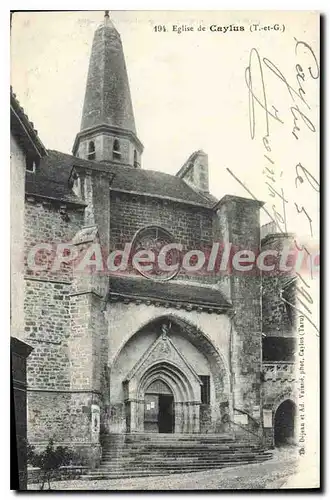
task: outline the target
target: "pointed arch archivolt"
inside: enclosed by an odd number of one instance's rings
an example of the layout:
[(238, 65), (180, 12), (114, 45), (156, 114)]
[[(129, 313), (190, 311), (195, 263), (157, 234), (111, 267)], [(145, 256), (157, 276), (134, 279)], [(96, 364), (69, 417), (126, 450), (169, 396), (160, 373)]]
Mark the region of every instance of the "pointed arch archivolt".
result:
[(110, 371), (116, 364), (116, 362), (125, 346), (133, 338), (146, 328), (153, 328), (160, 332), (160, 326), (165, 322), (170, 322), (175, 331), (184, 337), (202, 353), (208, 360), (214, 383), (217, 402), (225, 401), (229, 401), (230, 387), (230, 373), (228, 365), (223, 355), (215, 346), (207, 334), (191, 322), (178, 316), (177, 314), (170, 313), (168, 314), (162, 314), (146, 321), (142, 324), (133, 332), (127, 335), (125, 339), (121, 343), (120, 347), (111, 364)]
[(157, 362), (147, 369), (141, 378), (137, 391), (137, 399), (143, 399), (148, 388), (155, 380), (161, 380), (171, 389), (176, 403), (190, 401), (195, 401), (198, 396), (194, 390), (192, 385), (187, 377), (180, 368), (173, 363), (165, 362)]

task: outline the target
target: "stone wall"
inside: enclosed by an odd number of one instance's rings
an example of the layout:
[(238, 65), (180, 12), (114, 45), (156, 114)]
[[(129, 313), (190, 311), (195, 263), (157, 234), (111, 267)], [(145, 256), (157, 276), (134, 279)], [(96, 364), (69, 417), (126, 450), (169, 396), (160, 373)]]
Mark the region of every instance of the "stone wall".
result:
[(111, 244), (112, 248), (116, 248), (123, 249), (125, 244), (131, 242), (136, 232), (143, 227), (150, 225), (159, 225), (170, 232), (174, 237), (176, 242), (181, 243), (185, 249), (195, 249), (209, 246), (212, 241), (212, 215), (210, 211), (199, 207), (187, 206), (183, 204), (161, 199), (140, 196), (138, 195), (134, 196), (122, 193), (115, 192), (111, 192)]
[[(25, 331), (30, 343), (34, 348), (28, 363), (28, 437), (30, 442), (40, 447), (46, 446), (48, 439), (53, 438), (56, 444), (66, 444), (77, 452), (79, 460), (87, 460), (91, 463), (100, 458), (99, 425), (97, 433), (93, 430), (92, 407), (104, 408), (101, 395), (107, 358), (107, 354), (102, 333), (106, 331), (102, 309), (102, 299), (90, 287), (77, 294), (76, 277), (73, 273), (72, 266), (63, 264), (57, 271), (51, 272), (47, 270), (34, 272), (26, 267)], [(77, 232), (84, 224), (84, 213), (81, 209), (67, 208), (68, 219), (63, 220), (57, 204), (41, 202), (33, 198), (27, 201), (25, 226), (26, 254), (37, 242), (61, 243), (70, 241)], [(55, 255), (46, 255), (51, 260)], [(103, 360), (101, 352), (106, 356)]]
[[(234, 309), (234, 316), (233, 320), (234, 326), (231, 348), (231, 364), (233, 376), (234, 407), (238, 410), (237, 421), (242, 421), (241, 412), (246, 412), (249, 416), (246, 420), (248, 426), (250, 416), (261, 424), (261, 377), (262, 343), (261, 304), (261, 277), (258, 271), (236, 271), (233, 267), (230, 271), (230, 295)], [(224, 244), (231, 243), (236, 252), (237, 250), (252, 251), (254, 255), (258, 254), (260, 246), (260, 230), (259, 215), (260, 203), (253, 200), (231, 196), (225, 196), (220, 202), (214, 226), (215, 233), (219, 235)]]
[[(56, 389), (61, 390), (70, 388), (70, 378), (68, 348), (68, 339), (70, 335), (70, 317), (69, 313), (72, 270), (70, 266), (63, 266), (57, 271), (52, 273), (48, 270), (40, 271), (32, 271), (26, 264), (25, 326), (26, 335), (34, 350), (28, 361), (28, 377), (29, 391), (33, 388), (42, 389)], [(32, 247), (40, 242), (55, 244), (69, 241), (74, 235), (82, 221), (82, 214), (72, 210), (69, 214), (70, 222), (63, 221), (57, 206), (40, 202), (34, 200), (26, 203), (25, 216), (25, 252), (26, 256)]]
[(28, 399), (28, 438), (29, 442), (35, 445), (37, 450), (41, 450), (46, 447), (50, 438), (54, 439), (55, 445), (69, 446), (76, 454), (75, 463), (85, 463), (93, 467), (100, 459), (101, 451), (98, 434), (96, 440), (91, 429), (93, 424), (91, 408), (93, 404), (99, 403), (99, 396), (89, 392), (85, 392), (59, 391), (30, 391)]
[[(84, 223), (84, 213), (82, 208), (67, 207), (67, 218), (62, 216), (60, 203), (52, 203), (46, 199), (42, 201), (32, 196), (28, 196), (25, 205), (25, 227), (24, 231), (25, 249), (25, 272), (26, 276), (43, 278), (47, 281), (52, 279), (60, 281), (71, 281), (72, 277), (72, 266), (63, 264), (58, 270), (51, 269), (51, 265), (55, 258), (57, 245), (69, 242)], [(31, 251), (35, 246), (42, 243), (50, 244), (54, 247), (52, 251), (39, 251), (35, 260), (37, 264), (49, 264), (45, 270), (32, 270), (28, 263), (27, 259), (33, 256)]]
[[(263, 318), (263, 333), (268, 336), (281, 337), (293, 336), (294, 327), (294, 311), (290, 318), (290, 309), (280, 295), (289, 279), (293, 277), (291, 272), (288, 273), (280, 272), (276, 267), (273, 273), (263, 273), (262, 281), (263, 283), (262, 306)], [(285, 247), (294, 249), (293, 240), (293, 236), (282, 234), (268, 234), (262, 242), (262, 251), (269, 250), (273, 250), (281, 253)], [(289, 291), (288, 302), (295, 303), (295, 293), (293, 285)], [(290, 266), (289, 261), (287, 266)]]
[(11, 296), (10, 300), (11, 314), (11, 334), (16, 337), (23, 338), (24, 332), (24, 250), (23, 252), (24, 216), (25, 166), (25, 156), (24, 152), (13, 135), (11, 135), (10, 142), (10, 154), (11, 156), (10, 169), (11, 196), (10, 201), (11, 230), (10, 235), (11, 240), (10, 245), (11, 269)]
[[(262, 389), (263, 411), (269, 414), (268, 423), (264, 418), (264, 433), (265, 443), (269, 446), (274, 446), (274, 421), (276, 411), (280, 403), (287, 399), (296, 402), (298, 376), (295, 358), (296, 345), (295, 332), (295, 311), (285, 301), (295, 305), (295, 285), (292, 272), (281, 272), (276, 264), (274, 271), (263, 273), (262, 280), (263, 287), (262, 304), (263, 332), (266, 336), (264, 342), (263, 384)], [(274, 250), (279, 254), (285, 249), (294, 249), (294, 239), (292, 235), (268, 232), (262, 241), (261, 251)], [(275, 355), (283, 349), (283, 358), (274, 360)], [(294, 261), (290, 257), (286, 265), (290, 267)], [(276, 262), (270, 260), (268, 266)]]
[[(172, 234), (175, 242), (183, 245), (183, 251), (200, 249), (206, 252), (212, 245), (212, 215), (211, 211), (200, 207), (195, 207), (166, 200), (147, 197), (136, 195), (136, 196), (115, 192), (111, 192), (111, 212), (110, 233), (111, 249), (123, 249), (126, 243), (131, 243), (138, 230), (150, 225), (156, 225), (160, 226)], [(212, 280), (210, 277), (205, 280)], [(183, 269), (179, 274), (183, 274)]]
[(264, 416), (264, 434), (265, 444), (270, 447), (274, 447), (274, 423), (276, 411), (280, 404), (284, 401), (289, 399), (297, 405), (298, 397), (298, 386), (299, 380), (297, 364), (293, 362), (288, 363), (284, 362), (279, 363), (263, 363), (263, 383), (262, 387), (263, 409), (264, 415), (268, 412), (270, 418), (267, 423)]

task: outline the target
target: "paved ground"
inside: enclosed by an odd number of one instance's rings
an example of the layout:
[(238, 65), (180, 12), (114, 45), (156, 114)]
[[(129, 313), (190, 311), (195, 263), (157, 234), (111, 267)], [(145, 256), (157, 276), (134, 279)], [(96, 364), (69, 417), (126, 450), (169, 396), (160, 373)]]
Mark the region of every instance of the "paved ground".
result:
[[(224, 469), (183, 474), (174, 474), (170, 476), (165, 476), (125, 479), (99, 480), (90, 481), (86, 480), (58, 481), (51, 484), (52, 489), (57, 490), (150, 490), (164, 491), (169, 490), (208, 490), (231, 489), (276, 489), (286, 487), (286, 484), (293, 483), (296, 471), (296, 463), (294, 454), (285, 452), (276, 452), (272, 460), (259, 464), (255, 464), (226, 468)], [(29, 485), (29, 489), (39, 489), (38, 485)]]

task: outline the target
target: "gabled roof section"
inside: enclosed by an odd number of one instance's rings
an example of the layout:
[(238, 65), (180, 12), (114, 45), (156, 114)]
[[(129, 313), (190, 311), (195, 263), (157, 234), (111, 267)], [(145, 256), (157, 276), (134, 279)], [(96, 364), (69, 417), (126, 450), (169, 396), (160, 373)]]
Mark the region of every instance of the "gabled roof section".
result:
[(178, 177), (156, 171), (137, 169), (121, 165), (119, 169), (116, 164), (86, 160), (53, 150), (48, 150), (48, 156), (42, 159), (39, 171), (35, 174), (27, 174), (26, 181), (26, 189), (29, 194), (38, 194), (42, 196), (52, 197), (74, 202), (80, 201), (74, 194), (69, 186), (69, 180), (71, 172), (74, 167), (79, 167), (104, 172), (108, 172), (114, 176), (109, 190), (116, 192), (122, 192), (159, 198), (209, 209), (213, 206), (213, 202), (193, 189)]
[(128, 382), (130, 380), (139, 372), (144, 371), (150, 367), (155, 362), (154, 359), (157, 358), (157, 363), (170, 360), (176, 362), (176, 365), (180, 367), (184, 367), (187, 372), (195, 378), (198, 384), (203, 385), (197, 373), (177, 348), (169, 336), (161, 334), (147, 350), (135, 365), (125, 378), (124, 382)]
[(151, 170), (135, 169), (121, 166), (119, 170), (118, 166), (114, 171), (116, 175), (111, 188), (112, 190), (125, 191), (134, 194), (143, 194), (185, 203), (192, 205), (201, 206), (206, 208), (210, 208), (214, 205), (214, 201), (209, 200), (209, 199), (190, 187), (185, 181), (175, 176), (160, 172)]
[(75, 195), (69, 185), (69, 179), (74, 163), (68, 162), (66, 157), (69, 156), (53, 151), (48, 151), (48, 155), (41, 159), (40, 166), (35, 173), (26, 172), (25, 190), (26, 194), (38, 196), (53, 200), (76, 204), (85, 205), (82, 200)]
[(202, 152), (202, 150), (198, 150), (198, 151), (193, 152), (189, 157), (184, 164), (179, 170), (176, 174), (176, 176), (181, 178), (185, 176), (188, 171), (194, 166), (194, 161), (200, 152)]
[(230, 202), (243, 203), (247, 203), (251, 205), (252, 206), (256, 205), (260, 207), (260, 208), (266, 203), (264, 202), (259, 200), (254, 197), (248, 198), (229, 194), (224, 196), (213, 206), (213, 210), (216, 211), (223, 205)]
[(10, 92), (11, 125), (11, 131), (18, 139), (25, 150), (37, 157), (42, 157), (47, 155), (47, 150), (39, 138), (37, 130), (35, 130), (33, 124), (25, 113), (11, 87)]

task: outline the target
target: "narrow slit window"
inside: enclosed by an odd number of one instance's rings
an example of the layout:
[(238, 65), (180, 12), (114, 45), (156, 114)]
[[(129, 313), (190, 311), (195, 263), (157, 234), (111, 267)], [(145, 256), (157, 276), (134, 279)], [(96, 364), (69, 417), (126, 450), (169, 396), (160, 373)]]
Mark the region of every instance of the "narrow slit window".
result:
[(134, 150), (134, 167), (137, 168), (139, 167), (138, 157), (137, 152), (138, 151)]
[(113, 159), (119, 161), (117, 160), (121, 160), (121, 154), (119, 141), (116, 139), (114, 140), (113, 149)]
[(90, 141), (89, 143), (88, 150), (88, 159), (93, 160), (95, 160), (95, 145), (94, 141)]
[(204, 404), (210, 404), (210, 376), (206, 375), (199, 375), (199, 377), (203, 385), (201, 387), (201, 403)]

